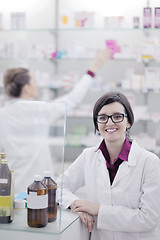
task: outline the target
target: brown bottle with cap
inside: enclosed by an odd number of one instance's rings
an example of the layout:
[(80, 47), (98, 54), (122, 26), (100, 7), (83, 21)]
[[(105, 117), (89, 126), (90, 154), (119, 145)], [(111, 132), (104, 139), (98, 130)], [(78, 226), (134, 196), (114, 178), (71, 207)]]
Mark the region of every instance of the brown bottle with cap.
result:
[(13, 221), (11, 214), (11, 173), (8, 166), (8, 162), (5, 157), (5, 153), (0, 153), (1, 160), (0, 161), (1, 162), (0, 167), (0, 223), (9, 223)]
[(39, 228), (44, 227), (47, 225), (48, 221), (48, 190), (46, 186), (41, 182), (41, 176), (39, 175), (35, 175), (34, 177), (34, 181), (27, 189), (27, 221), (29, 226), (32, 227)]
[(56, 220), (57, 216), (57, 210), (56, 193), (57, 185), (55, 181), (51, 178), (51, 172), (49, 171), (45, 171), (44, 173), (44, 177), (42, 181), (43, 184), (47, 186), (48, 190), (48, 222), (51, 222)]

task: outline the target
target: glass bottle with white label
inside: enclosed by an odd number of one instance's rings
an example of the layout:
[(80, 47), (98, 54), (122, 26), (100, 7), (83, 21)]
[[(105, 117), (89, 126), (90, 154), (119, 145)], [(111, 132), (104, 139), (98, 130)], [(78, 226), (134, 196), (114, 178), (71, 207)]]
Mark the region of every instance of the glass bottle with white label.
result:
[(56, 220), (57, 216), (57, 208), (56, 195), (57, 185), (55, 181), (51, 178), (51, 172), (49, 171), (45, 171), (44, 173), (44, 177), (42, 181), (42, 183), (46, 185), (48, 189), (48, 222), (51, 222)]
[(11, 173), (8, 166), (8, 162), (5, 157), (5, 153), (0, 153), (1, 160), (0, 161), (1, 162), (0, 167), (0, 223), (9, 223), (13, 221), (11, 214)]
[(44, 227), (47, 225), (48, 221), (48, 190), (46, 186), (41, 182), (41, 176), (39, 175), (35, 175), (34, 177), (34, 181), (27, 189), (27, 221), (29, 226), (32, 227), (39, 228)]

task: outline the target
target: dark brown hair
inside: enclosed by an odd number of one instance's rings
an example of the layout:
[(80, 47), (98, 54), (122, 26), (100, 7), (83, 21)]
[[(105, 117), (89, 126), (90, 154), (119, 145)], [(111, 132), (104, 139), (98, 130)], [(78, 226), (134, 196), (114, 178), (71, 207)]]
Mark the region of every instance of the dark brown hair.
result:
[(8, 69), (4, 75), (3, 81), (4, 83), (5, 91), (8, 96), (17, 98), (20, 97), (21, 93), (22, 93), (22, 89), (24, 86), (25, 85), (30, 83), (30, 79), (29, 70), (24, 68), (11, 68), (13, 69)]
[(119, 92), (109, 92), (105, 94), (98, 99), (94, 106), (93, 113), (93, 119), (95, 130), (95, 134), (97, 131), (99, 132), (97, 121), (97, 116), (102, 107), (111, 103), (118, 102), (122, 104), (124, 106), (128, 121), (130, 124), (130, 128), (133, 125), (134, 121), (134, 115), (130, 104), (128, 100), (125, 95)]

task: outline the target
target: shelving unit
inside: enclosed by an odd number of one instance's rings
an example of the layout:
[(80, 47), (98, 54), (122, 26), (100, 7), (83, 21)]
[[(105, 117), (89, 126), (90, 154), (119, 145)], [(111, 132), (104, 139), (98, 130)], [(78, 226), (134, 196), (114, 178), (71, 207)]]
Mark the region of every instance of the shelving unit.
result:
[[(128, 25), (124, 26), (121, 28), (106, 28), (101, 25), (91, 28), (79, 27), (75, 28), (73, 22), (68, 26), (58, 28), (59, 50), (67, 53), (58, 60), (58, 72), (65, 72), (72, 66), (73, 69), (79, 72), (83, 73), (87, 65), (88, 67), (93, 58), (87, 56), (91, 46), (95, 49), (102, 49), (105, 45), (105, 39), (115, 39), (122, 48), (123, 51), (126, 45), (128, 49), (126, 49), (127, 54), (122, 56), (118, 55), (113, 59), (111, 59), (103, 69), (99, 72), (98, 77), (101, 76), (101, 78), (96, 86), (94, 86), (87, 95), (79, 109), (77, 109), (68, 115), (67, 126), (67, 135), (68, 135), (65, 160), (72, 161), (81, 153), (84, 147), (90, 146), (91, 141), (93, 143), (93, 138), (95, 138), (95, 145), (98, 139), (92, 135), (94, 131), (92, 120), (92, 109), (95, 102), (102, 94), (109, 90), (120, 91), (132, 98), (133, 94), (136, 107), (134, 109), (136, 117), (135, 123), (131, 133), (134, 137), (142, 143), (142, 145), (150, 150), (160, 154), (160, 146), (155, 141), (155, 136), (160, 120), (160, 108), (158, 108), (157, 104), (160, 100), (160, 73), (159, 76), (159, 87), (141, 87), (133, 86), (133, 88), (125, 87), (122, 85), (122, 81), (125, 80), (125, 73), (127, 68), (131, 68), (136, 69), (137, 75), (144, 75), (147, 67), (155, 67), (159, 68), (160, 58), (160, 44), (155, 59), (149, 58), (143, 54), (143, 48), (142, 43), (146, 42), (150, 37), (160, 39), (160, 29), (150, 28), (152, 29), (144, 29), (142, 26), (142, 18), (140, 18), (141, 24), (140, 28), (136, 29)], [(84, 57), (82, 51), (79, 57), (70, 55), (69, 41), (73, 43), (76, 41), (81, 41), (81, 47), (86, 49)], [(68, 0), (69, 7), (67, 8), (67, 3), (62, 0), (59, 3), (59, 9), (66, 7), (67, 10), (71, 9), (72, 13), (79, 10), (74, 3), (72, 3)], [(83, 10), (83, 4), (85, 9), (87, 4), (81, 2), (79, 11)], [(84, 127), (84, 133), (78, 133), (78, 129)], [(155, 7), (157, 3), (151, 1), (152, 7)], [(147, 6), (145, 1), (141, 3), (143, 7)], [(129, 14), (131, 17), (136, 9), (132, 8), (133, 13)], [(92, 11), (93, 8), (90, 3), (90, 8)], [(144, 76), (144, 83), (146, 80), (146, 76)], [(146, 138), (146, 142), (141, 141)], [(149, 144), (149, 141), (155, 144)], [(74, 43), (70, 45), (74, 47)], [(128, 48), (132, 47), (132, 51)], [(133, 55), (128, 56), (133, 52)], [(86, 103), (88, 107), (86, 110)], [(89, 12), (89, 7), (87, 9)], [(142, 13), (142, 8), (140, 8)]]
[[(146, 1), (141, 2), (139, 8), (136, 8), (137, 13), (135, 13), (135, 2), (132, 7), (133, 13), (126, 12), (126, 20), (122, 27), (104, 27), (102, 20), (102, 14), (97, 20), (98, 20), (94, 27), (74, 27), (74, 21), (73, 12), (81, 10), (93, 11), (94, 3), (90, 4), (82, 1), (79, 6), (69, 0), (57, 0), (53, 1), (47, 0), (45, 9), (49, 10), (50, 17), (43, 16), (44, 22), (40, 21), (40, 18), (36, 11), (35, 17), (36, 21), (32, 27), (30, 18), (26, 29), (17, 30), (7, 27), (0, 31), (1, 43), (5, 42), (6, 36), (19, 43), (19, 47), (26, 51), (25, 45), (37, 43), (42, 44), (46, 46), (50, 43), (54, 43), (57, 56), (51, 57), (45, 57), (45, 54), (40, 53), (40, 56), (36, 57), (36, 52), (31, 54), (26, 54), (21, 52), (21, 57), (0, 57), (1, 66), (4, 70), (11, 66), (19, 66), (19, 64), (30, 67), (34, 70), (41, 69), (39, 76), (39, 85), (40, 93), (47, 95), (52, 99), (66, 92), (62, 87), (61, 82), (56, 82), (55, 78), (59, 77), (69, 71), (78, 72), (79, 76), (83, 74), (92, 61), (98, 49), (105, 48), (105, 39), (115, 39), (122, 49), (123, 55), (115, 55), (97, 75), (97, 79), (94, 83), (93, 89), (88, 94), (79, 108), (79, 113), (74, 111), (68, 115), (67, 128), (67, 135), (73, 135), (74, 127), (79, 126), (85, 126), (87, 135), (94, 131), (91, 118), (93, 106), (98, 97), (108, 90), (116, 90), (124, 92), (127, 96), (135, 96), (136, 105), (142, 105), (147, 106), (145, 116), (137, 118), (132, 132), (134, 136), (140, 132), (144, 133), (148, 133), (150, 137), (154, 136), (160, 120), (160, 109), (156, 106), (160, 99), (160, 88), (149, 89), (124, 87), (122, 83), (126, 76), (126, 69), (135, 69), (138, 75), (143, 75), (147, 67), (151, 66), (159, 68), (160, 58), (160, 49), (159, 56), (157, 51), (156, 59), (150, 60), (146, 63), (142, 57), (142, 44), (149, 37), (158, 37), (160, 40), (160, 29), (150, 28), (152, 29), (144, 29), (142, 26), (142, 7), (146, 6)], [(70, 11), (72, 20), (67, 27), (60, 24), (60, 12), (65, 8)], [(134, 13), (140, 16), (140, 28), (133, 29), (131, 20)], [(79, 55), (71, 53), (71, 47), (75, 47), (75, 42), (79, 42), (82, 49)], [(158, 2), (150, 2), (151, 7), (155, 7)], [(102, 6), (98, 6), (96, 10), (103, 10)], [(85, 113), (85, 105), (90, 106)], [(67, 160), (71, 159), (68, 155)], [(49, 74), (46, 77), (45, 73)], [(85, 147), (87, 145), (81, 144)], [(41, 7), (41, 13), (43, 12)], [(23, 41), (25, 38), (27, 41)]]
[[(57, 86), (55, 87), (49, 83), (52, 82), (54, 83), (53, 78), (56, 72), (57, 67), (56, 66), (57, 62), (53, 59), (55, 51), (56, 53), (57, 39), (56, 22), (57, 18), (55, 14), (57, 7), (56, 1), (48, 0), (44, 3), (39, 4), (38, 0), (29, 1), (23, 4), (19, 1), (15, 0), (14, 5), (5, 3), (1, 4), (2, 24), (0, 31), (0, 61), (1, 65), (0, 74), (0, 84), (2, 87), (2, 76), (7, 68), (20, 67), (25, 67), (35, 72), (37, 80), (38, 86), (39, 84), (40, 99), (45, 100), (49, 100), (49, 99), (54, 97), (55, 93), (57, 90)], [(24, 28), (20, 29), (16, 29), (15, 24), (16, 20), (14, 18), (14, 30), (13, 28), (13, 21), (11, 25), (11, 13), (25, 12), (25, 24)], [(47, 92), (51, 96), (45, 99)], [(3, 90), (1, 88), (1, 93)]]

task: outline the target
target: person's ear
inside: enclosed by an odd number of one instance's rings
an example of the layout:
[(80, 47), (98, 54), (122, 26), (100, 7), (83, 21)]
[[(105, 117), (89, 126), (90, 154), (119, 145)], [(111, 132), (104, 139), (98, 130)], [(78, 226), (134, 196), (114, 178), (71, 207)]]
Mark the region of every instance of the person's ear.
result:
[(125, 128), (130, 129), (131, 127), (131, 125), (128, 121), (127, 123), (127, 127)]

